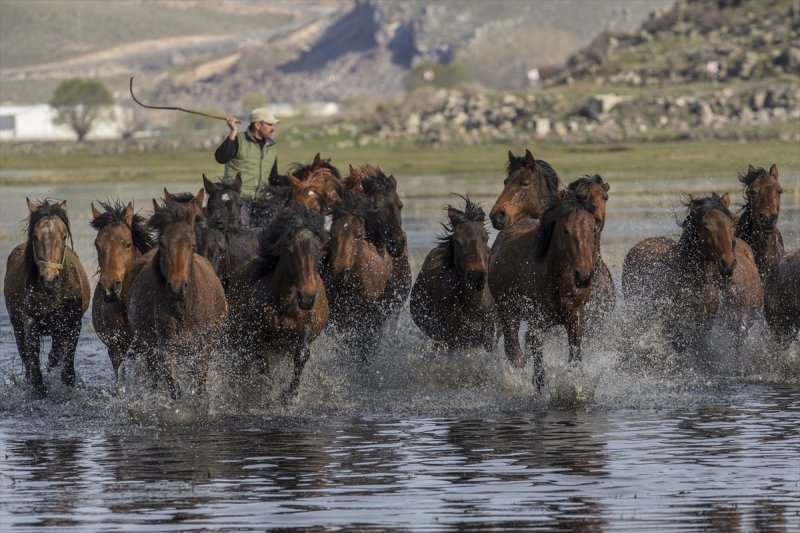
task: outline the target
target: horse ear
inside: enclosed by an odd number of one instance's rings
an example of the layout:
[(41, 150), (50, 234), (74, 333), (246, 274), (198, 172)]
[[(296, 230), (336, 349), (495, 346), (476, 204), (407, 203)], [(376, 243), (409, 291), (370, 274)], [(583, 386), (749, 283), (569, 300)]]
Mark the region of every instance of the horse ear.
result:
[(509, 150), (508, 153), (508, 160), (511, 161), (514, 159), (514, 156), (511, 150)]
[(603, 188), (606, 192), (609, 191), (610, 187), (610, 184), (608, 182), (604, 182), (602, 186)]
[(164, 199), (167, 203), (168, 202), (173, 200), (173, 196), (165, 187), (164, 190)]
[(92, 213), (93, 220), (96, 219), (102, 215), (102, 212), (95, 208), (95, 207), (92, 202), (90, 202)]
[(778, 176), (778, 170), (776, 164), (773, 163), (770, 168), (769, 171), (769, 175), (777, 180)]
[(722, 195), (720, 199), (722, 203), (726, 208), (729, 207), (730, 203), (730, 197), (728, 193), (726, 193)]
[[(241, 192), (242, 182), (242, 177), (240, 172), (237, 172), (236, 176), (235, 177), (233, 185), (236, 187), (239, 192)], [(275, 169), (277, 165), (277, 160), (274, 167)]]
[(462, 219), (464, 214), (463, 212), (451, 206), (448, 206), (447, 215), (452, 225), (454, 225)]
[(753, 164), (748, 164), (748, 168), (747, 173), (749, 174), (755, 171), (755, 168), (751, 165)]
[(38, 210), (38, 206), (37, 206), (33, 203), (26, 197), (27, 206), (29, 210), (30, 213), (34, 213)]
[(154, 197), (152, 200), (154, 213), (158, 212), (161, 208), (158, 202)]
[(201, 207), (202, 209), (205, 198), (205, 189), (201, 188), (198, 192), (195, 197), (195, 203), (200, 209)]
[(320, 154), (318, 151), (315, 156), (313, 161), (312, 166), (316, 167), (319, 166), (320, 162)]
[(61, 202), (58, 207), (66, 213), (68, 209), (66, 200), (65, 200)]
[(526, 161), (530, 161), (534, 163), (536, 161), (533, 155), (527, 147), (525, 153)]
[[(129, 202), (127, 206), (123, 215), (126, 223), (131, 228), (133, 224), (134, 210), (133, 202)], [(94, 210), (94, 206), (93, 207)]]
[(203, 179), (204, 187), (209, 193), (214, 189), (214, 184), (208, 179), (204, 173), (202, 175)]
[(393, 175), (389, 175), (388, 178), (389, 179), (391, 183), (393, 188), (396, 189), (397, 187), (397, 183), (396, 179)]

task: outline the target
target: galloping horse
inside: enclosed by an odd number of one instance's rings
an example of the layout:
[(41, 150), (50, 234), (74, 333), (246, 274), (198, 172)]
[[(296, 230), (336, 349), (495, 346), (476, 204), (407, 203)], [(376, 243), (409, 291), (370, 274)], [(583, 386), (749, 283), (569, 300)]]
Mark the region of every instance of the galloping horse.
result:
[(114, 204), (99, 202), (101, 210), (91, 204), (93, 218), (89, 225), (98, 232), (94, 242), (97, 253), (99, 277), (92, 300), (92, 315), (93, 325), (100, 339), (107, 347), (115, 375), (124, 359), (127, 350), (133, 338), (133, 332), (129, 325), (125, 303), (127, 285), (124, 280), (132, 269), (137, 259), (154, 248), (155, 242), (142, 216), (134, 213), (133, 203), (129, 203), (125, 207), (118, 201)]
[(439, 240), (437, 245), (427, 255), (411, 291), (410, 304), (411, 316), (415, 323), (428, 337), (449, 347), (468, 347), (481, 345), (489, 351), (493, 351), (497, 344), (495, 303), (487, 283), (489, 250), (484, 211), (467, 197), (462, 197), (465, 202), (464, 211), (459, 210), (452, 206), (447, 207), (449, 225), (444, 225), (445, 233)]
[(297, 393), (303, 369), (310, 356), (310, 344), (321, 332), (329, 318), (328, 300), (318, 269), (326, 239), (323, 216), (303, 206), (293, 206), (283, 209), (268, 227), (263, 230), (259, 238), (258, 257), (235, 272), (229, 290), (233, 320), (229, 321), (228, 332), (236, 347), (250, 356), (261, 358), (268, 365), (271, 353), (283, 355), (290, 351), (294, 365), (294, 374), (288, 390), (289, 396)]
[(350, 165), (350, 174), (342, 180), (344, 188), (352, 193), (363, 193), (373, 206), (372, 219), (369, 226), (377, 229), (376, 237), (385, 243), (386, 250), (393, 259), (392, 275), (387, 285), (383, 301), (387, 302), (387, 316), (396, 318), (400, 310), (410, 293), (412, 279), (408, 255), (406, 234), (402, 227), (402, 212), (403, 204), (397, 192), (397, 181), (393, 175), (386, 175), (376, 166), (367, 164), (357, 167)]
[(206, 216), (210, 219), (217, 219), (224, 229), (242, 229), (242, 200), (241, 193), (242, 181), (241, 174), (237, 173), (233, 181), (228, 183), (221, 180), (215, 183), (211, 181), (203, 174), (203, 180), (205, 192), (208, 196), (206, 208)]
[(197, 206), (192, 202), (185, 203), (167, 202), (164, 207), (157, 208), (147, 223), (158, 231), (158, 246), (155, 252), (145, 255), (136, 266), (127, 299), (128, 318), (135, 335), (127, 355), (135, 357), (142, 353), (154, 378), (164, 377), (173, 398), (177, 398), (181, 392), (179, 380), (183, 367), (187, 366), (199, 390), (204, 390), (210, 358), (219, 338), (228, 314), (228, 306), (222, 286), (209, 261), (195, 252), (196, 242), (194, 226)]
[(701, 198), (689, 197), (686, 203), (688, 212), (680, 226), (684, 229), (678, 241), (662, 237), (644, 239), (631, 248), (624, 259), (622, 277), (623, 292), (642, 317), (660, 318), (668, 337), (676, 349), (681, 351), (698, 343), (706, 334), (720, 310), (736, 319), (749, 314), (764, 300), (758, 293), (760, 286), (754, 287), (740, 276), (744, 273), (752, 277), (756, 267), (747, 257), (752, 254), (747, 244), (734, 238), (734, 222), (729, 209), (729, 196), (715, 194)]
[(377, 224), (373, 204), (361, 193), (346, 193), (339, 201), (333, 204), (330, 237), (322, 267), (322, 273), (331, 310), (330, 322), (346, 339), (345, 343), (360, 353), (362, 359), (366, 357), (366, 352), (378, 342), (380, 331), (389, 307), (387, 287), (393, 275), (394, 261), (387, 251), (384, 236)]
[(783, 239), (777, 225), (780, 209), (780, 198), (783, 190), (778, 180), (778, 170), (774, 163), (768, 170), (748, 165), (747, 173), (738, 180), (744, 184), (744, 198), (746, 202), (738, 218), (735, 235), (749, 244), (753, 251), (764, 288), (764, 314), (772, 333), (779, 342), (785, 343), (793, 338), (800, 328), (800, 252), (785, 254)]
[(27, 226), (27, 240), (13, 249), (8, 258), (4, 284), (5, 301), (20, 356), (25, 366), (26, 377), (38, 394), (46, 395), (47, 391), (40, 367), (41, 336), (52, 336), (52, 346), (48, 359), (48, 368), (53, 368), (62, 362), (61, 381), (72, 387), (75, 383), (74, 357), (81, 327), (81, 320), (89, 305), (90, 289), (88, 277), (76, 253), (67, 244), (67, 239), (72, 240), (66, 202), (52, 203), (48, 200), (35, 204), (26, 198), (29, 214)]
[(534, 368), (534, 384), (539, 391), (544, 384), (544, 373), (542, 347), (544, 332), (552, 326), (563, 325), (567, 329), (570, 362), (580, 360), (584, 324), (583, 309), (591, 294), (596, 221), (593, 214), (594, 208), (584, 197), (569, 192), (550, 204), (538, 223), (516, 222), (505, 231), (515, 230), (501, 245), (492, 247), (489, 259), (489, 288), (496, 301), (498, 317), (504, 337), (505, 353), (513, 366), (522, 367), (525, 362), (518, 338), (521, 319), (528, 320), (526, 344), (533, 356)]
[(594, 266), (591, 296), (586, 305), (585, 314), (587, 329), (593, 330), (602, 325), (605, 320), (614, 310), (616, 303), (616, 295), (614, 283), (610, 271), (601, 254), (601, 233), (604, 227), (608, 196), (609, 184), (603, 181), (602, 177), (596, 174), (579, 178), (568, 185), (568, 190), (587, 199), (588, 203), (594, 206), (595, 228), (594, 258), (593, 262)]
[(558, 194), (559, 186), (559, 177), (550, 164), (543, 160), (536, 160), (527, 148), (524, 156), (516, 156), (509, 150), (503, 190), (490, 211), (490, 218), (494, 227), (500, 231), (522, 218), (540, 218), (554, 197)]

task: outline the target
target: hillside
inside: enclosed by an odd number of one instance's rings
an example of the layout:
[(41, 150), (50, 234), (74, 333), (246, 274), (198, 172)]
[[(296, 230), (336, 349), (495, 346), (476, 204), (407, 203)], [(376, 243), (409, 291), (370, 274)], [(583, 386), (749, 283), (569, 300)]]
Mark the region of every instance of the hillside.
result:
[(528, 82), (525, 74), (531, 67), (559, 65), (603, 30), (632, 30), (654, 10), (671, 5), (674, 0), (541, 0), (533, 3), (508, 0), (459, 1), (321, 0), (253, 2), (248, 0), (131, 0), (126, 2), (43, 0), (3, 0), (0, 4), (0, 102), (20, 104), (48, 101), (59, 81), (67, 77), (93, 77), (106, 81), (121, 101), (126, 101), (128, 76), (135, 74), (143, 85), (144, 96), (184, 105), (236, 111), (255, 98), (279, 102), (302, 102), (326, 100), (380, 99), (402, 93), (408, 70), (425, 61), (458, 63), (465, 69), (466, 77), (490, 89), (522, 89)]

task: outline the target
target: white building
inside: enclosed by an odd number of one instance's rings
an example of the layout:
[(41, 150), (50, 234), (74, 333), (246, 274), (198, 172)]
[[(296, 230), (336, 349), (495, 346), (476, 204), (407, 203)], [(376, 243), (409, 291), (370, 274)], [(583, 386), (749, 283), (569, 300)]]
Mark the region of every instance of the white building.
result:
[[(47, 104), (23, 106), (0, 106), (0, 140), (76, 140), (76, 133), (68, 126), (53, 123), (57, 112)], [(105, 120), (96, 122), (86, 138), (95, 139), (120, 138), (121, 134), (121, 119), (131, 112), (130, 108), (115, 106), (114, 111), (115, 120)]]

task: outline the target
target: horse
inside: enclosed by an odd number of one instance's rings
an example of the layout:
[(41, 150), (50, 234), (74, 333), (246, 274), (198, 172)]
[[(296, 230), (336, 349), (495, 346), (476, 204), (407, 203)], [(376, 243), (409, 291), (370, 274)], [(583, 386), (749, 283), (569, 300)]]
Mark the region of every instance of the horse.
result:
[(584, 326), (584, 307), (591, 294), (594, 268), (595, 219), (593, 206), (583, 197), (572, 192), (568, 192), (552, 203), (542, 214), (539, 222), (529, 219), (516, 222), (503, 231), (513, 232), (498, 246), (493, 246), (489, 258), (489, 288), (496, 301), (498, 318), (504, 337), (505, 353), (513, 367), (521, 367), (526, 363), (518, 339), (521, 319), (528, 322), (526, 344), (533, 357), (534, 369), (533, 383), (540, 392), (544, 382), (544, 373), (542, 347), (544, 332), (552, 326), (562, 325), (566, 327), (569, 346), (569, 362), (582, 360), (581, 348)]
[(161, 377), (166, 381), (171, 398), (176, 399), (181, 395), (179, 379), (185, 368), (194, 377), (198, 390), (204, 391), (210, 358), (221, 334), (229, 311), (223, 288), (209, 261), (196, 253), (195, 220), (198, 206), (193, 202), (181, 203), (169, 201), (162, 207), (158, 207), (147, 222), (158, 234), (158, 247), (142, 258), (135, 267), (126, 301), (129, 322), (135, 334), (126, 357), (136, 357), (142, 353), (156, 383)]
[(347, 339), (343, 342), (357, 353), (362, 361), (366, 361), (367, 352), (379, 342), (381, 329), (391, 309), (390, 294), (387, 290), (394, 271), (394, 260), (387, 251), (384, 236), (378, 225), (374, 207), (367, 197), (359, 193), (345, 193), (339, 201), (332, 205), (330, 235), (321, 270), (330, 304), (330, 325)]
[(591, 295), (585, 309), (587, 329), (593, 330), (601, 326), (613, 311), (616, 305), (616, 292), (614, 282), (609, 269), (602, 257), (601, 250), (601, 233), (605, 225), (606, 205), (610, 185), (603, 181), (602, 177), (596, 174), (584, 176), (575, 180), (568, 185), (567, 190), (584, 197), (594, 208), (595, 225), (594, 262), (594, 269)]
[(228, 183), (220, 179), (218, 182), (212, 182), (203, 174), (204, 189), (208, 197), (206, 207), (206, 216), (210, 219), (218, 220), (224, 229), (242, 229), (242, 199), (241, 195), (242, 179), (241, 174), (237, 173), (233, 181)]
[(26, 242), (18, 245), (9, 254), (4, 281), (4, 297), (19, 353), (25, 367), (26, 379), (30, 382), (37, 394), (44, 396), (47, 392), (40, 366), (41, 336), (50, 336), (53, 342), (46, 366), (50, 369), (62, 364), (61, 381), (68, 386), (75, 386), (74, 358), (81, 327), (81, 320), (89, 305), (90, 289), (88, 276), (76, 253), (67, 243), (67, 238), (73, 244), (66, 202), (51, 202), (48, 198), (36, 204), (26, 198), (28, 210)]
[(800, 328), (800, 268), (800, 251), (786, 254), (782, 236), (777, 226), (780, 210), (780, 198), (783, 190), (778, 180), (778, 167), (774, 164), (767, 170), (748, 165), (747, 173), (738, 179), (744, 186), (743, 196), (746, 202), (738, 216), (735, 235), (749, 244), (753, 251), (764, 290), (764, 316), (775, 339), (784, 344), (794, 336)]
[(412, 278), (408, 254), (406, 234), (402, 227), (402, 212), (403, 204), (397, 192), (397, 182), (394, 176), (384, 174), (379, 167), (368, 164), (358, 166), (349, 165), (350, 174), (341, 181), (345, 190), (357, 194), (363, 194), (369, 201), (373, 207), (372, 219), (370, 223), (377, 231), (375, 237), (385, 243), (385, 247), (393, 262), (392, 276), (387, 284), (383, 301), (387, 302), (387, 311), (390, 316), (396, 319), (411, 290)]
[(439, 237), (437, 244), (427, 255), (413, 285), (410, 298), (410, 310), (413, 321), (427, 337), (450, 348), (482, 346), (488, 351), (493, 351), (497, 344), (495, 303), (487, 283), (489, 250), (484, 210), (467, 197), (462, 197), (465, 203), (464, 211), (450, 205), (446, 207), (449, 224), (443, 225), (446, 233)]
[(227, 335), (249, 359), (259, 359), (265, 363), (267, 370), (271, 354), (285, 355), (289, 351), (293, 359), (294, 373), (285, 397), (296, 395), (304, 367), (310, 356), (310, 345), (326, 326), (329, 316), (328, 299), (318, 268), (327, 238), (324, 228), (324, 216), (304, 206), (295, 205), (283, 209), (268, 227), (264, 228), (260, 234), (257, 258), (239, 268), (231, 279), (230, 296), (232, 320), (228, 324)]
[(663, 237), (644, 239), (630, 249), (623, 262), (622, 282), (623, 292), (638, 314), (638, 319), (659, 318), (673, 347), (680, 352), (695, 345), (706, 336), (719, 312), (738, 322), (748, 320), (763, 303), (763, 292), (759, 292), (760, 285), (753, 286), (753, 275), (757, 271), (751, 259), (752, 253), (747, 244), (734, 237), (734, 220), (729, 210), (730, 196), (714, 194), (699, 198), (688, 196), (686, 201), (687, 215), (680, 224), (683, 230), (678, 241)]
[(94, 328), (102, 342), (106, 345), (115, 375), (124, 359), (127, 350), (133, 338), (133, 332), (130, 327), (124, 302), (126, 285), (124, 280), (139, 258), (154, 248), (156, 243), (147, 226), (144, 217), (134, 213), (133, 203), (129, 203), (124, 207), (118, 200), (115, 204), (99, 202), (100, 210), (91, 203), (92, 219), (89, 226), (98, 231), (94, 243), (97, 254), (99, 279), (96, 285), (92, 301), (92, 319)]
[(503, 190), (490, 211), (490, 217), (492, 224), (497, 230), (501, 230), (522, 218), (540, 218), (544, 211), (549, 205), (553, 197), (558, 194), (559, 186), (559, 176), (550, 164), (543, 160), (536, 160), (527, 148), (524, 156), (515, 156), (509, 149)]

